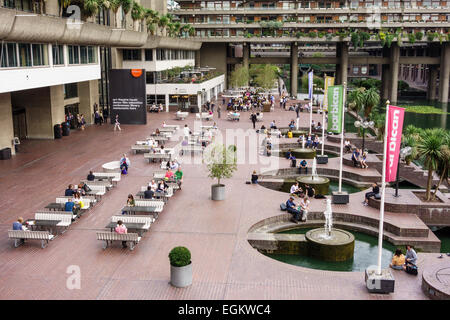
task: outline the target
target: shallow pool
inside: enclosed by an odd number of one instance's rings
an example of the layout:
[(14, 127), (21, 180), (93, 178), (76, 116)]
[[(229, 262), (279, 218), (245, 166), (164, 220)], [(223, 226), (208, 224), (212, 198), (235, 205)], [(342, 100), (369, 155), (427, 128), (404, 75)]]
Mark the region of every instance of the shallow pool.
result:
[[(378, 238), (363, 233), (350, 231), (355, 237), (355, 243), (354, 256), (353, 260), (342, 262), (326, 262), (310, 257), (298, 255), (276, 254), (264, 254), (267, 256), (276, 260), (293, 265), (314, 269), (334, 271), (364, 271), (368, 266), (377, 264), (378, 250)], [(383, 243), (382, 258), (382, 268), (386, 268), (389, 266), (393, 253), (396, 249), (396, 247), (388, 242), (384, 241)], [(279, 233), (290, 234), (303, 234), (312, 229), (310, 228), (301, 228), (282, 232)]]

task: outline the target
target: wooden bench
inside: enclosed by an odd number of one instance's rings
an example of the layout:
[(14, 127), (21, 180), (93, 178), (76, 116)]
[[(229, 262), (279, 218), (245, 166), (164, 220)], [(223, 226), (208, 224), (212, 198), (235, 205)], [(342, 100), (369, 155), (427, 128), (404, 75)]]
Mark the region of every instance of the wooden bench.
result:
[(77, 218), (77, 215), (73, 214), (73, 212), (65, 211), (52, 211), (42, 210), (38, 210), (34, 213), (45, 214), (62, 214), (71, 215), (73, 220)]
[[(165, 193), (163, 194), (156, 192), (154, 192), (154, 194), (153, 199), (157, 199), (160, 198), (166, 203), (174, 194), (174, 188), (173, 186), (169, 186), (169, 187)], [(142, 186), (141, 189), (141, 191), (136, 194), (136, 196), (142, 199), (144, 199), (144, 192), (147, 191), (147, 186)]]
[(49, 213), (45, 213), (39, 212), (35, 213), (35, 220), (55, 220), (60, 222), (56, 224), (56, 227), (63, 227), (65, 230), (61, 233), (64, 233), (68, 228), (71, 225), (73, 217), (73, 212), (68, 212), (62, 211), (60, 212)]
[(144, 156), (145, 159), (148, 159), (149, 164), (150, 163), (152, 159), (153, 160), (159, 159), (161, 161), (167, 161), (171, 159), (171, 154), (167, 153), (162, 154), (160, 153), (145, 153)]
[(162, 212), (164, 205), (164, 201), (156, 200), (136, 200), (135, 202), (135, 206), (138, 207), (156, 207), (155, 212), (159, 212), (158, 213)]
[(114, 222), (118, 222), (120, 219), (125, 225), (128, 223), (141, 223), (146, 224), (142, 227), (147, 231), (149, 230), (151, 225), (155, 220), (155, 218), (151, 216), (135, 215), (115, 215), (111, 217), (111, 221)]
[(142, 144), (136, 144), (131, 146), (131, 149), (135, 154), (139, 152), (147, 152), (153, 150), (154, 148), (153, 146)]
[(114, 241), (126, 241), (130, 250), (133, 251), (135, 246), (136, 245), (140, 242), (141, 238), (142, 237), (139, 237), (137, 233), (131, 233), (121, 234), (114, 232), (107, 232), (103, 231), (101, 232), (97, 232), (97, 240), (104, 241), (102, 248), (105, 249)]
[(196, 113), (196, 119), (204, 119), (208, 121), (212, 119), (213, 117), (213, 115), (208, 113), (209, 112), (204, 112), (200, 113)]
[[(34, 231), (12, 230), (8, 230), (8, 238), (13, 239), (14, 239), (14, 247), (16, 248), (22, 244), (23, 244), (25, 240), (41, 240), (41, 248), (45, 248), (48, 244), (49, 241), (53, 240), (54, 236), (52, 235), (47, 231)], [(18, 240), (23, 240), (21, 241)]]
[(112, 182), (108, 180), (104, 181), (95, 181), (81, 180), (81, 182), (83, 182), (87, 185), (92, 189), (92, 186), (103, 186), (108, 190), (112, 188), (113, 187), (113, 183)]
[(96, 179), (107, 179), (111, 181), (112, 182), (119, 182), (121, 179), (121, 173), (119, 172), (94, 172), (93, 175), (94, 175)]
[(203, 147), (199, 145), (190, 145), (186, 146), (182, 146), (180, 153), (182, 155), (184, 155), (186, 153), (202, 153), (203, 151)]
[(227, 120), (234, 121), (239, 121), (240, 117), (240, 113), (235, 114), (231, 113), (228, 113), (227, 116)]
[(93, 195), (98, 198), (100, 198), (104, 195), (106, 194), (106, 187), (101, 185), (89, 185), (87, 182), (87, 184), (91, 190), (92, 191), (87, 192), (87, 194)]
[(175, 113), (176, 119), (179, 120), (185, 120), (185, 118), (187, 118), (189, 114), (188, 112), (181, 112), (179, 111)]
[(178, 125), (173, 125), (165, 124), (165, 126), (161, 129), (168, 129), (168, 128), (172, 129), (179, 130), (180, 126)]
[(166, 126), (167, 127), (163, 127), (159, 129), (161, 133), (162, 132), (163, 133), (164, 132), (168, 132), (172, 134), (174, 134), (178, 129), (174, 127), (170, 127)]
[[(94, 206), (97, 202), (97, 200), (95, 196), (92, 196), (86, 195), (82, 197), (84, 198), (82, 199), (88, 199), (90, 202), (90, 206), (93, 207), (94, 207)], [(60, 196), (57, 198), (73, 199), (73, 196)]]

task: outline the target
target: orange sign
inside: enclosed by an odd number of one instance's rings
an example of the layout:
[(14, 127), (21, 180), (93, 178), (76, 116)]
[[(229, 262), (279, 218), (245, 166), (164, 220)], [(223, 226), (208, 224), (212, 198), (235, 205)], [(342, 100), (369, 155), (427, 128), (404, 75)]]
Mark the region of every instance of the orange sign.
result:
[(142, 75), (142, 69), (131, 69), (131, 73), (133, 77), (138, 78)]

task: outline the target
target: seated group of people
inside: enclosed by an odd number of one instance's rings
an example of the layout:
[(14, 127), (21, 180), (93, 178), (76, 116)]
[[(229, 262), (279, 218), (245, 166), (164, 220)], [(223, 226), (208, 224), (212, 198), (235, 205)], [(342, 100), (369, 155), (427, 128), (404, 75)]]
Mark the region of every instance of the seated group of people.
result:
[(292, 215), (291, 221), (295, 223), (300, 223), (300, 220), (301, 221), (305, 222), (307, 218), (307, 214), (309, 210), (309, 206), (310, 202), (308, 196), (304, 196), (300, 201), (301, 202), (297, 205), (294, 201), (294, 197), (290, 196), (288, 200), (286, 202), (286, 211)]
[(356, 148), (355, 149), (354, 151), (353, 151), (351, 159), (353, 163), (354, 167), (358, 167), (358, 166), (364, 169), (368, 168), (368, 166), (366, 162), (367, 157), (367, 153), (365, 150), (361, 155), (361, 153), (360, 149)]
[(406, 272), (407, 267), (416, 267), (417, 259), (418, 259), (417, 254), (413, 248), (409, 245), (407, 245), (406, 248), (406, 257), (402, 252), (402, 250), (398, 249), (396, 250), (394, 254), (391, 262), (390, 267), (397, 270), (405, 270)]
[(298, 138), (297, 142), (302, 145), (305, 144), (303, 145), (307, 148), (317, 149), (320, 143), (320, 140), (318, 135), (312, 135), (308, 134), (307, 138), (303, 135)]
[(122, 157), (119, 162), (120, 162), (120, 169), (122, 174), (127, 174), (130, 165), (130, 161), (127, 157), (125, 153), (124, 153)]

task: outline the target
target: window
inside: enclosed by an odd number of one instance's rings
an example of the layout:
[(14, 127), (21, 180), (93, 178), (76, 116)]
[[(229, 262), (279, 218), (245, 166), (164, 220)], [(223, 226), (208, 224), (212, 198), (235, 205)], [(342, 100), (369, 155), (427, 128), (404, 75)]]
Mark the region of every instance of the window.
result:
[(141, 50), (139, 49), (123, 49), (123, 60), (126, 61), (140, 61), (141, 59)]
[(155, 82), (155, 77), (154, 72), (146, 72), (146, 84), (154, 84)]
[(1, 45), (0, 56), (1, 61), (0, 63), (0, 67), (16, 67), (18, 66), (17, 55), (17, 44), (15, 43), (5, 43)]
[(53, 45), (52, 48), (53, 64), (56, 65), (64, 65), (64, 49), (63, 45)]
[(23, 67), (30, 67), (32, 66), (31, 51), (31, 44), (19, 44), (19, 52), (20, 66)]
[(97, 52), (96, 47), (88, 46), (88, 63), (96, 63), (97, 61)]
[(157, 49), (156, 54), (157, 52), (157, 56), (156, 58), (161, 61), (166, 60), (166, 50), (164, 49)]
[(78, 97), (78, 84), (76, 83), (70, 83), (68, 84), (64, 84), (64, 99), (66, 99)]
[(69, 64), (78, 64), (80, 63), (79, 56), (79, 46), (75, 46), (69, 45), (68, 48)]
[(81, 64), (86, 64), (88, 63), (87, 48), (86, 46), (80, 46), (80, 50)]
[(152, 61), (153, 59), (153, 49), (145, 49), (145, 61)]

